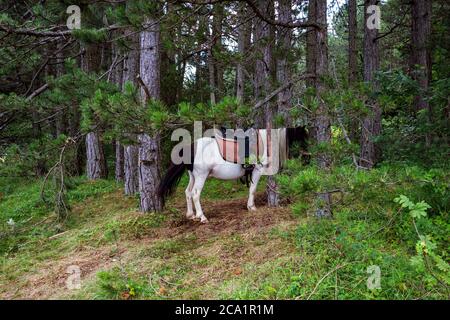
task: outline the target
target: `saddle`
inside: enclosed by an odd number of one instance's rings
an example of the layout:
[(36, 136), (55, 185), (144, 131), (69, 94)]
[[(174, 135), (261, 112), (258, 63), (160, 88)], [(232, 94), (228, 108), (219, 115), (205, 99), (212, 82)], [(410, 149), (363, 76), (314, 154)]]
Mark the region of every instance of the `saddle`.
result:
[(264, 145), (260, 133), (255, 129), (250, 129), (245, 132), (241, 131), (233, 132), (234, 133), (231, 137), (227, 137), (227, 130), (223, 127), (215, 135), (215, 139), (218, 145), (221, 156), (225, 161), (244, 165), (244, 169), (250, 165), (254, 165), (264, 154)]

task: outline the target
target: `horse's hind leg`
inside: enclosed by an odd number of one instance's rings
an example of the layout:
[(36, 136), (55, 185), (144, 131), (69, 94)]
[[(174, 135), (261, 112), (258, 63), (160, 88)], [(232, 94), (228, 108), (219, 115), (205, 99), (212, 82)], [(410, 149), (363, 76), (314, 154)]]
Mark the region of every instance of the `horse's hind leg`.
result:
[(196, 215), (195, 217), (200, 219), (202, 223), (207, 223), (208, 221), (206, 217), (204, 215), (201, 207), (200, 200), (200, 195), (208, 175), (202, 174), (198, 175), (196, 175), (195, 178), (194, 185), (192, 191), (193, 200), (195, 207), (196, 211)]
[(253, 211), (257, 210), (255, 205), (254, 202), (255, 195), (258, 183), (261, 176), (261, 171), (257, 168), (255, 168), (252, 173), (251, 182), (251, 184), (249, 190), (249, 196), (248, 200), (247, 207), (249, 211)]
[(194, 184), (195, 179), (193, 174), (192, 172), (188, 170), (189, 178), (189, 182), (187, 187), (185, 191), (187, 204), (187, 208), (186, 217), (189, 219), (194, 219), (195, 215), (194, 216), (193, 203), (193, 195), (192, 191)]

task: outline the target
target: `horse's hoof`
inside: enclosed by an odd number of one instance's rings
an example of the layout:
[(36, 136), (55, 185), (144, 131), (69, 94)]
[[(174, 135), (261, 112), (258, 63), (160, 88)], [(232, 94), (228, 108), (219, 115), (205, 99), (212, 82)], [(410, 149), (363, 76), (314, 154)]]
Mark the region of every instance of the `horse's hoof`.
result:
[(207, 224), (209, 222), (207, 218), (206, 217), (202, 217), (200, 222), (203, 224)]
[(250, 207), (248, 207), (248, 211), (257, 211), (257, 208), (254, 206)]
[(195, 215), (193, 214), (186, 214), (186, 218), (189, 220), (194, 220), (195, 219)]

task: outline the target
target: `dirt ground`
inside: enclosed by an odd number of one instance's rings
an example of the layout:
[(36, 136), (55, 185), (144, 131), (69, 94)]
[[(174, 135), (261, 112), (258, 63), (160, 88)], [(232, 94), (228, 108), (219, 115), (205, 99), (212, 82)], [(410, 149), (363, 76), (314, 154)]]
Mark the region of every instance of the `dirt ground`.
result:
[[(211, 257), (219, 257), (222, 261), (221, 265), (212, 267), (204, 266), (205, 278), (209, 279), (207, 274), (211, 268), (216, 281), (220, 281), (220, 274), (227, 274), (231, 272), (237, 274), (241, 272), (241, 266), (249, 259), (254, 261), (270, 259), (280, 254), (276, 248), (278, 244), (271, 240), (267, 240), (267, 244), (253, 249), (248, 245), (244, 251), (230, 253), (222, 244), (221, 240), (226, 239), (232, 236), (239, 235), (246, 241), (268, 233), (273, 226), (281, 226), (285, 229), (295, 225), (295, 220), (287, 208), (266, 208), (264, 201), (265, 197), (264, 193), (259, 193), (256, 198), (257, 211), (249, 212), (246, 207), (246, 198), (223, 200), (202, 200), (202, 207), (210, 223), (202, 224), (196, 221), (188, 220), (184, 217), (185, 205), (184, 201), (178, 201), (174, 205), (179, 213), (171, 216), (151, 232), (137, 239), (127, 239), (118, 246), (110, 243), (102, 246), (77, 246), (67, 255), (57, 260), (51, 259), (37, 264), (32, 272), (26, 273), (16, 285), (7, 288), (0, 293), (1, 299), (44, 299), (63, 298), (67, 297), (66, 281), (68, 277), (67, 268), (72, 265), (80, 266), (82, 281), (87, 282), (93, 281), (98, 271), (108, 269), (117, 264), (119, 259), (123, 261), (129, 261), (136, 258), (132, 253), (135, 248), (151, 247), (155, 243), (189, 236), (195, 239), (196, 243), (202, 243), (211, 242), (206, 250), (200, 245), (193, 249), (199, 254), (207, 255)], [(126, 215), (141, 215), (136, 212), (131, 212)], [(205, 280), (197, 279), (198, 285)]]

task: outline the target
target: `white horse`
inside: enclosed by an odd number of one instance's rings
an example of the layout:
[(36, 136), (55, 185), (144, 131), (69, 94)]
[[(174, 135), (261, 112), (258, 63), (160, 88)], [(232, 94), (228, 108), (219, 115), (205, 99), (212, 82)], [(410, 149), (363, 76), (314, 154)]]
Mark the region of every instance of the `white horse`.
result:
[[(201, 192), (208, 177), (212, 177), (223, 180), (231, 180), (238, 179), (247, 174), (242, 164), (226, 161), (224, 158), (218, 143), (215, 138), (209, 137), (204, 137), (195, 141), (195, 152), (192, 163), (171, 164), (166, 174), (162, 179), (158, 189), (159, 195), (164, 202), (165, 198), (173, 192), (185, 170), (187, 170), (189, 175), (189, 182), (185, 191), (187, 204), (186, 218), (190, 219), (199, 219), (201, 223), (209, 222), (203, 212), (200, 201)], [(289, 148), (296, 140), (302, 147), (306, 146), (307, 133), (304, 127), (298, 127), (296, 128), (290, 128), (274, 129), (270, 130), (270, 139), (268, 139), (267, 130), (263, 129), (258, 131), (264, 146), (264, 151), (262, 156), (258, 162), (254, 164), (251, 174), (251, 183), (249, 189), (249, 195), (247, 203), (248, 210), (253, 211), (257, 209), (254, 202), (256, 189), (260, 178), (263, 174), (268, 175), (274, 174), (283, 163), (287, 157)], [(273, 159), (271, 150), (280, 151), (277, 156), (279, 162), (275, 164), (271, 162)], [(270, 150), (270, 145), (274, 145)]]

